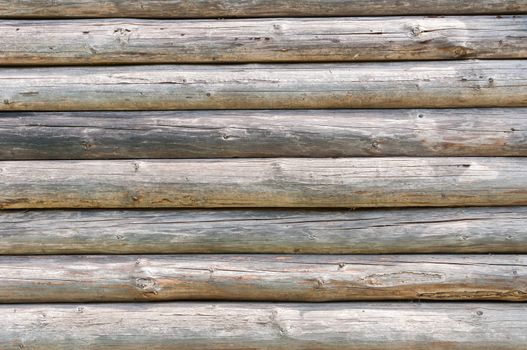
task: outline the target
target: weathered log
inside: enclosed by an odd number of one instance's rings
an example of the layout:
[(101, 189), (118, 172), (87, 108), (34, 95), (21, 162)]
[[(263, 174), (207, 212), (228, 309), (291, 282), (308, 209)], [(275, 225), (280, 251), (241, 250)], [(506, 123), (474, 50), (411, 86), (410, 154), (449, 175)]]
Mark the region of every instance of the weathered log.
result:
[(416, 253), (527, 253), (527, 207), (474, 208), (440, 208), (389, 210), (363, 210), (347, 211), (325, 210), (125, 210), (118, 211), (110, 210), (67, 211), (61, 210), (31, 211), (0, 211), (0, 254), (102, 254), (197, 253), (262, 253), (345, 254)]
[(480, 61), (398, 62), (314, 64), (220, 65), (193, 65), (44, 68), (0, 68), (0, 109), (7, 111), (24, 110), (138, 110), (153, 109), (157, 110), (178, 109), (287, 109), (310, 108), (369, 108), (502, 107), (527, 106), (527, 60), (487, 60)]
[(0, 160), (38, 159), (115, 159), (138, 158), (218, 158), (241, 157), (343, 157), (366, 156), (527, 156), (527, 108), (486, 108), (480, 109), (395, 110), (351, 110), (209, 111), (121, 112), (0, 112)]
[(146, 349), (225, 350), (253, 349), (260, 350), (381, 350), (385, 349), (398, 350), (524, 350), (527, 342), (527, 304), (479, 303), (382, 303), (277, 304), (265, 303), (207, 303), (188, 302), (184, 303), (12, 305), (0, 306), (0, 348), (8, 350), (18, 350), (22, 348), (48, 350), (79, 349), (100, 350), (105, 349), (128, 350), (142, 350)]
[(141, 301), (206, 300), (296, 301), (413, 300), (478, 300), (527, 301), (527, 257), (523, 255), (361, 255), (205, 255), (86, 256), (0, 256), (0, 303)]
[(349, 158), (329, 159), (274, 158), (270, 159), (143, 160), (61, 161), (0, 161), (0, 208), (7, 209), (48, 208), (140, 208), (196, 207), (365, 207), (527, 205), (527, 158)]
[(145, 1), (123, 0), (26, 0), (22, 1), (0, 0), (0, 17), (8, 18), (19, 17), (50, 18), (63, 17), (143, 17), (174, 18), (253, 17), (300, 16), (346, 16), (377, 15), (416, 14), (477, 14), (522, 13), (527, 12), (527, 0), (438, 0), (434, 1), (422, 0), (399, 1), (387, 0), (355, 0), (351, 1), (333, 0), (299, 0), (295, 1), (263, 0), (242, 1), (236, 0), (151, 0)]
[(0, 44), (0, 65), (51, 65), (132, 63), (137, 64), (168, 63), (255, 62), (295, 62), (409, 60), (420, 60), (470, 58), (527, 58), (527, 35), (525, 29), (526, 19), (520, 16), (469, 16), (465, 17), (417, 17), (274, 19), (229, 20), (225, 21), (205, 20), (172, 21), (127, 19), (121, 20), (100, 20), (6, 21), (0, 22), (2, 37)]

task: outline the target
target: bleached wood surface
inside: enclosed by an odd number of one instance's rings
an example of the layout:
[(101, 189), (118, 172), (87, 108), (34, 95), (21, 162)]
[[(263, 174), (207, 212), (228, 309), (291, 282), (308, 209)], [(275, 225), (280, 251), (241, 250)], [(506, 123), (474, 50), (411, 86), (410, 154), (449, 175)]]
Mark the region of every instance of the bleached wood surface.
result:
[(456, 59), (473, 58), (501, 59), (506, 58), (527, 58), (527, 43), (526, 18), (522, 16), (485, 16), (411, 17), (364, 17), (268, 19), (222, 20), (140, 20), (136, 19), (86, 20), (36, 20), (0, 21), (0, 65), (42, 65), (137, 64), (172, 63), (311, 62)]
[(151, 0), (145, 1), (123, 0), (40, 0), (22, 1), (0, 0), (0, 17), (34, 17), (38, 18), (75, 17), (160, 17), (164, 18), (243, 17), (311, 16), (358, 16), (363, 15), (430, 14), (474, 14), (523, 13), (527, 12), (527, 2), (523, 0), (487, 0), (483, 2), (478, 0), (438, 0), (434, 1), (420, 0), (412, 0), (401, 2), (390, 0), (355, 0), (351, 1), (333, 0), (299, 0), (295, 1), (267, 0), (253, 0), (249, 1), (229, 0)]
[(0, 347), (7, 350), (18, 350), (22, 348), (47, 350), (80, 349), (99, 350), (111, 348), (121, 350), (167, 349), (210, 350), (260, 349), (265, 350), (338, 350), (379, 350), (389, 348), (395, 350), (523, 350), (527, 341), (526, 304), (482, 303), (378, 303), (279, 304), (265, 303), (186, 303), (128, 304), (10, 305), (0, 306)]
[(353, 110), (185, 111), (105, 112), (0, 112), (0, 160), (32, 159), (100, 159), (145, 158), (219, 158), (242, 157), (340, 157), (363, 156), (527, 156), (527, 108), (483, 108), (479, 109)]
[(152, 254), (175, 253), (255, 253), (344, 254), (415, 253), (527, 253), (527, 207), (474, 207), (470, 208), (436, 208), (388, 210), (331, 210), (267, 209), (164, 210), (64, 210), (0, 211), (0, 254)]
[(0, 161), (0, 209), (57, 208), (165, 208), (188, 207), (198, 208), (239, 207), (338, 207), (343, 208), (368, 207), (527, 205), (527, 158), (471, 158), (456, 157), (452, 158), (364, 158), (312, 159), (290, 158), (250, 159), (161, 160), (42, 161)]
[(237, 65), (170, 65), (86, 67), (16, 68), (0, 68), (0, 111), (126, 110), (221, 109), (382, 108), (508, 107), (527, 106), (527, 60), (467, 60), (462, 61), (349, 63), (317, 64), (259, 64)]
[(335, 255), (206, 255), (86, 256), (40, 256), (0, 257), (0, 303), (94, 302), (121, 301), (225, 300), (260, 301), (318, 301), (391, 300), (472, 300), (527, 301), (527, 258), (523, 255)]

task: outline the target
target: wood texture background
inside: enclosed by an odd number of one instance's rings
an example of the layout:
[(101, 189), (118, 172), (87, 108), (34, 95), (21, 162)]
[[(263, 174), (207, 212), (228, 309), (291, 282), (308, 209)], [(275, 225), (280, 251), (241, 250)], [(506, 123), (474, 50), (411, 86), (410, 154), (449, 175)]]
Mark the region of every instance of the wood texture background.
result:
[(88, 210), (0, 211), (0, 254), (139, 254), (192, 253), (362, 254), (397, 253), (527, 253), (527, 207), (431, 208), (392, 210), (313, 210), (285, 209), (187, 210)]
[(100, 304), (14, 305), (0, 306), (0, 347), (9, 350), (19, 350), (23, 347), (46, 350), (79, 349), (100, 350), (104, 349), (133, 350), (155, 349), (224, 350), (252, 349), (277, 350), (379, 350), (389, 348), (393, 350), (453, 350), (523, 350), (527, 341), (526, 304), (466, 303), (336, 303), (314, 304), (226, 303), (192, 303), (127, 304)]
[(22, 1), (0, 0), (0, 17), (34, 17), (38, 18), (57, 17), (162, 17), (167, 18), (240, 17), (339, 16), (418, 14), (434, 15), (441, 14), (474, 14), (523, 13), (527, 12), (527, 0), (487, 0), (483, 2), (478, 0), (438, 0), (434, 1), (420, 0), (413, 0), (401, 2), (395, 2), (391, 0), (356, 0), (352, 1), (332, 0), (301, 0), (297, 1), (263, 0), (240, 1), (236, 0), (151, 0), (145, 1), (119, 0), (40, 0)]
[(479, 109), (353, 110), (188, 111), (104, 112), (0, 112), (0, 160), (33, 159), (112, 159), (135, 158), (207, 158), (240, 157), (343, 157), (366, 156), (527, 156), (527, 108), (483, 108)]
[(210, 109), (287, 109), (310, 108), (370, 108), (501, 107), (527, 106), (527, 60), (469, 60), (465, 61), (308, 64), (214, 65), (167, 65), (110, 67), (30, 68), (0, 68), (0, 111), (119, 110)]
[(336, 18), (221, 20), (196, 20), (174, 21), (125, 19), (101, 20), (1, 21), (0, 26), (1, 39), (0, 46), (0, 65), (60, 65), (83, 64), (119, 64), (126, 63), (143, 64), (166, 63), (261, 62), (295, 62), (409, 60), (421, 60), (471, 58), (527, 58), (527, 41), (526, 18), (521, 16), (467, 16), (463, 17), (420, 17)]
[(82, 256), (0, 257), (0, 303), (65, 302), (208, 300), (276, 301), (318, 301), (389, 300), (470, 300), (527, 301), (527, 258), (523, 255), (498, 255), (494, 256), (476, 255), (348, 255), (344, 256), (314, 255), (208, 255)]
[(5, 161), (0, 163), (0, 208), (7, 209), (51, 208), (140, 208), (209, 207), (390, 207), (413, 206), (527, 205), (527, 158), (458, 158), (373, 158), (301, 159), (297, 158), (198, 160), (42, 161)]
[(527, 340), (527, 263), (527, 157), (527, 59), (527, 0), (297, 0), (0, 0), (0, 229), (0, 349), (179, 350), (525, 350)]

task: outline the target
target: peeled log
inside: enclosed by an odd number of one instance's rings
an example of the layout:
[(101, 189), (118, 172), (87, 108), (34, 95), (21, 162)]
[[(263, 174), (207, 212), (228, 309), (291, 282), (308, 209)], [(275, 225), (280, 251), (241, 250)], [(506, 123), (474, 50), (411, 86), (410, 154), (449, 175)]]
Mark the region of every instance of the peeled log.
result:
[(523, 255), (362, 255), (258, 255), (200, 255), (82, 256), (0, 257), (0, 303), (13, 303), (140, 301), (207, 300), (285, 301), (311, 301), (396, 300), (472, 300), (527, 301), (527, 258)]
[(132, 110), (213, 109), (389, 108), (503, 107), (518, 107), (527, 106), (527, 60), (461, 61), (349, 63), (315, 64), (206, 65), (165, 65), (98, 67), (0, 68), (0, 111)]
[(384, 349), (399, 350), (524, 350), (527, 342), (527, 304), (479, 303), (346, 303), (312, 304), (226, 303), (188, 303), (44, 305), (0, 305), (0, 348), (8, 350), (19, 350), (23, 347), (47, 350), (90, 349), (142, 350), (146, 349), (225, 350), (253, 349), (260, 350), (380, 350)]
[(203, 253), (346, 254), (445, 253), (527, 253), (527, 207), (473, 207), (469, 208), (435, 208), (388, 210), (300, 210), (296, 209), (172, 210), (64, 210), (0, 211), (0, 254), (152, 254)]
[(284, 157), (421, 156), (527, 156), (527, 108), (482, 108), (481, 109), (353, 110), (183, 111), (109, 112), (0, 112), (0, 160), (75, 159), (177, 158)]
[(178, 21), (125, 19), (100, 20), (0, 21), (0, 32), (2, 36), (0, 43), (0, 65), (62, 65), (121, 64), (251, 62), (312, 62), (410, 60), (431, 60), (469, 58), (503, 59), (508, 58), (527, 58), (527, 36), (525, 32), (526, 18), (519, 16), (413, 17), (337, 18), (217, 20), (182, 20)]
[(527, 12), (527, 2), (523, 0), (437, 0), (433, 1), (425, 0), (412, 0), (401, 2), (390, 0), (355, 0), (351, 1), (333, 0), (253, 0), (249, 1), (231, 0), (150, 0), (146, 1), (124, 0), (38, 0), (24, 1), (0, 0), (0, 17), (8, 18), (25, 17), (45, 18), (68, 17), (145, 17), (178, 18), (258, 17), (333, 16), (390, 15), (410, 15), (421, 14), (425, 15), (458, 14), (478, 14), (523, 13)]
[(527, 158), (362, 158), (312, 159), (290, 158), (251, 159), (159, 160), (45, 161), (0, 161), (0, 209), (54, 208), (171, 208), (184, 207), (201, 208), (240, 207), (338, 207), (343, 208), (368, 207), (527, 205)]

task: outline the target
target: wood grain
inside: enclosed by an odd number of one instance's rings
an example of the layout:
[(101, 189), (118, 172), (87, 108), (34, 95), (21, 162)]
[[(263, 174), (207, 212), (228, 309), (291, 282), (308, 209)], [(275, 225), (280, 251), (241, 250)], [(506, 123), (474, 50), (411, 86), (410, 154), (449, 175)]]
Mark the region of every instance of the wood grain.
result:
[(140, 254), (191, 253), (352, 254), (443, 253), (527, 253), (527, 207), (437, 208), (391, 210), (269, 210), (265, 209), (257, 210), (88, 210), (0, 211), (0, 254)]
[(484, 2), (476, 0), (438, 0), (434, 1), (420, 0), (401, 1), (397, 2), (392, 0), (356, 0), (352, 1), (332, 0), (300, 0), (296, 1), (262, 0), (241, 1), (237, 0), (151, 0), (145, 1), (119, 0), (40, 0), (22, 1), (0, 0), (0, 17), (8, 18), (19, 17), (50, 18), (63, 17), (141, 17), (186, 18), (245, 17), (313, 16), (343, 16), (417, 14), (474, 14), (523, 13), (527, 12), (527, 2), (523, 0), (485, 0)]
[(413, 17), (272, 19), (224, 20), (186, 20), (178, 21), (125, 19), (100, 20), (0, 21), (2, 37), (0, 44), (0, 65), (58, 65), (123, 64), (245, 62), (298, 62), (462, 59), (471, 58), (527, 58), (527, 39), (526, 18), (521, 16), (469, 16), (465, 17)]
[(131, 350), (155, 349), (224, 350), (254, 349), (271, 350), (301, 349), (310, 350), (380, 350), (388, 348), (394, 350), (523, 350), (527, 341), (526, 304), (480, 303), (336, 303), (314, 304), (226, 303), (186, 303), (101, 304), (9, 305), (0, 306), (0, 348), (8, 350), (18, 350), (23, 347), (45, 350), (81, 349), (98, 350), (106, 349)]
[(367, 255), (363, 256), (349, 255), (208, 255), (80, 256), (0, 257), (0, 303), (67, 302), (206, 300), (283, 301), (311, 301), (396, 300), (486, 300), (527, 301), (527, 258), (523, 255), (499, 255), (495, 256), (475, 255)]
[(304, 159), (294, 158), (206, 160), (66, 161), (0, 161), (0, 209), (51, 208), (142, 208), (209, 207), (370, 207), (501, 205), (527, 205), (527, 158), (461, 158), (368, 158)]
[(274, 157), (344, 157), (367, 156), (527, 156), (527, 108), (486, 108), (482, 109), (349, 110), (183, 111), (117, 112), (0, 112), (0, 160), (63, 159), (189, 158)]
[(148, 66), (41, 68), (0, 68), (0, 111), (18, 111), (117, 110), (220, 109), (376, 108), (515, 107), (527, 106), (527, 60), (496, 60), (474, 61), (466, 61), (306, 64), (222, 65), (156, 65)]

